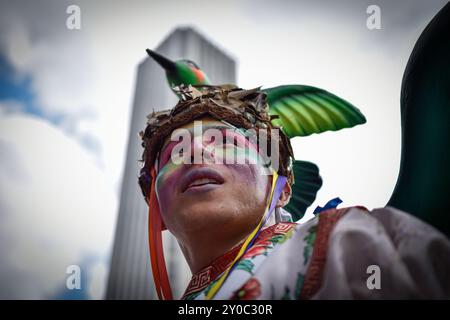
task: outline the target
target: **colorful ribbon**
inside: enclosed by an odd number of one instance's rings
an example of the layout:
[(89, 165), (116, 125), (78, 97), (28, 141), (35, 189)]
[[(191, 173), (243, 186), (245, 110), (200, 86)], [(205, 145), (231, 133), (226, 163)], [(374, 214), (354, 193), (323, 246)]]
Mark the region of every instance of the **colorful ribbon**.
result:
[(214, 297), (223, 285), (228, 276), (234, 268), (239, 260), (248, 250), (253, 244), (260, 232), (262, 227), (267, 221), (282, 191), (287, 180), (287, 178), (283, 176), (278, 176), (277, 172), (273, 172), (272, 186), (268, 203), (266, 210), (259, 223), (249, 236), (246, 239), (241, 247), (241, 248), (230, 267), (222, 274), (218, 280), (210, 289), (206, 297), (207, 300), (213, 299)]
[(337, 208), (338, 205), (343, 202), (339, 197), (337, 197), (335, 198), (330, 200), (326, 203), (324, 207), (317, 206), (313, 213), (313, 214), (317, 214), (324, 211), (331, 209)]

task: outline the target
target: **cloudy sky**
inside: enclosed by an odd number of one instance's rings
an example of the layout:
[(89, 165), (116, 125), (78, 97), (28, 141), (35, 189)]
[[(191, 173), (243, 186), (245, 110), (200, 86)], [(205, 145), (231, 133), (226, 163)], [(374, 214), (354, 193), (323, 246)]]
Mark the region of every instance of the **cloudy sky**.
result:
[[(9, 297), (46, 298), (65, 297), (65, 268), (71, 264), (85, 265), (91, 281), (81, 297), (100, 298), (103, 292), (118, 203), (134, 89), (137, 64), (145, 58), (145, 47), (154, 48), (177, 26), (192, 26), (238, 61), (238, 83), (241, 87), (270, 86), (292, 83), (307, 84), (322, 87), (350, 101), (366, 115), (368, 124), (352, 129), (318, 135), (293, 141), (296, 158), (313, 161), (319, 165), (325, 182), (312, 209), (339, 195), (346, 205), (361, 204), (371, 208), (382, 206), (387, 202), (396, 183), (400, 157), (400, 122), (399, 103), (401, 79), (407, 60), (416, 40), (428, 22), (446, 2), (442, 0), (350, 1), (135, 1), (0, 1), (0, 244), (0, 298)], [(70, 30), (66, 27), (67, 7), (76, 3), (81, 9), (81, 30)], [(368, 30), (366, 8), (373, 3), (381, 8), (381, 30)]]

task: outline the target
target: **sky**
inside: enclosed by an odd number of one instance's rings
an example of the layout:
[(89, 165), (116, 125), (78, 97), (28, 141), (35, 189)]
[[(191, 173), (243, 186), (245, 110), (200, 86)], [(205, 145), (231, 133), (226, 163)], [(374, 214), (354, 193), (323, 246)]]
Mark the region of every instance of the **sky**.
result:
[[(337, 196), (344, 201), (343, 205), (364, 205), (370, 208), (385, 206), (392, 192), (397, 178), (400, 158), (400, 87), (404, 69), (415, 42), (426, 25), (446, 2), (438, 0), (354, 1), (108, 1), (12, 1), (0, 0), (0, 221), (1, 253), (4, 258), (0, 261), (0, 297), (55, 298), (64, 295), (65, 266), (75, 263), (85, 265), (93, 281), (82, 297), (101, 298), (104, 289), (117, 212), (134, 91), (137, 65), (146, 58), (145, 48), (155, 48), (177, 26), (192, 26), (237, 61), (237, 84), (244, 88), (260, 86), (269, 87), (284, 84), (306, 84), (321, 87), (349, 101), (363, 112), (368, 121), (364, 126), (292, 140), (296, 158), (312, 161), (319, 165), (324, 184), (310, 210)], [(71, 30), (66, 27), (67, 6), (77, 4), (81, 10), (81, 30)], [(373, 3), (381, 8), (381, 30), (368, 30), (366, 8)]]

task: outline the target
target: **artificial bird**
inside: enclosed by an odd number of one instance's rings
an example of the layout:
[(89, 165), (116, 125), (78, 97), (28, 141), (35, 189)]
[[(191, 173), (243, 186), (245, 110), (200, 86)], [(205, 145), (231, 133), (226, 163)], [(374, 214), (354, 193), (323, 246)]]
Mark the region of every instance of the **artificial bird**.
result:
[[(267, 94), (267, 100), (269, 107), (269, 113), (272, 115), (279, 115), (279, 119), (274, 119), (273, 123), (283, 127), (283, 131), (291, 138), (298, 136), (307, 136), (314, 133), (320, 133), (331, 130), (336, 131), (345, 128), (349, 128), (366, 122), (364, 115), (356, 108), (346, 101), (322, 89), (315, 87), (303, 85), (282, 85), (277, 87), (260, 89)], [(195, 62), (185, 59), (173, 61), (149, 49), (146, 49), (147, 53), (165, 70), (167, 80), (171, 89), (177, 94), (176, 88), (181, 85), (208, 85), (210, 82), (206, 74)]]

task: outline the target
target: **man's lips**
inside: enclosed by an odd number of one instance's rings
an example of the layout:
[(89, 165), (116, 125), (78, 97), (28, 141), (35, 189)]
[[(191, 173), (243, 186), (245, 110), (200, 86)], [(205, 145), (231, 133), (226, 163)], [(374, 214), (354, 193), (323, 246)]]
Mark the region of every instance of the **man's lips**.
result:
[(194, 168), (190, 170), (185, 174), (181, 180), (181, 192), (183, 193), (188, 189), (192, 187), (196, 187), (209, 184), (224, 184), (224, 179), (221, 174), (217, 172), (217, 171), (207, 167), (197, 167), (199, 168)]

